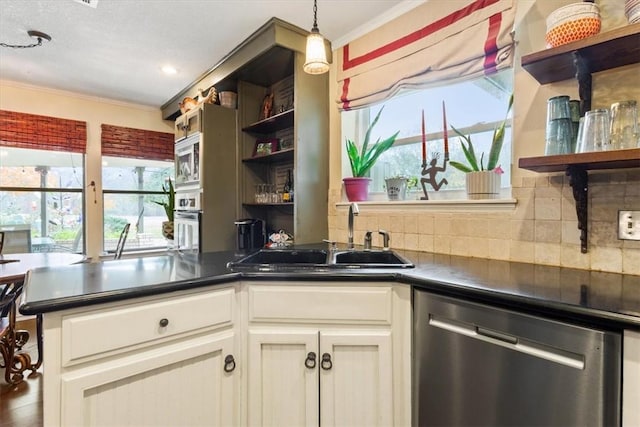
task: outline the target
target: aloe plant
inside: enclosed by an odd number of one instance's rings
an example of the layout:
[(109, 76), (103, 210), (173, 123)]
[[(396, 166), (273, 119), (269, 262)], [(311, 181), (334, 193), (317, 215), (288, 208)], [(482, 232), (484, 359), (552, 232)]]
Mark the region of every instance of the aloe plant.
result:
[(459, 136), (462, 149), (468, 164), (464, 164), (456, 161), (449, 161), (450, 165), (465, 173), (476, 171), (490, 171), (495, 169), (498, 161), (503, 144), (506, 122), (513, 103), (513, 93), (509, 99), (507, 111), (505, 115), (505, 119), (499, 124), (494, 131), (487, 164), (485, 169), (484, 160), (485, 152), (481, 153), (479, 161), (478, 160), (470, 135), (465, 135), (453, 126), (451, 126), (455, 133)]
[(353, 141), (349, 139), (346, 140), (346, 147), (351, 167), (353, 177), (362, 177), (366, 176), (381, 154), (393, 146), (399, 131), (390, 137), (381, 142), (379, 137), (376, 143), (369, 145), (370, 136), (373, 128), (378, 121), (384, 107), (382, 107), (368, 128), (361, 148)]

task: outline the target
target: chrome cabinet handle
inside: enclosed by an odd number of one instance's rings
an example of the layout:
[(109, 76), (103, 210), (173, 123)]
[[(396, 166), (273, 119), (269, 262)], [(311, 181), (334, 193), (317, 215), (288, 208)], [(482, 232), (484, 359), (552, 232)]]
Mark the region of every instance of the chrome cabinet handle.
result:
[(224, 371), (228, 373), (229, 373), (235, 370), (236, 366), (236, 364), (233, 355), (227, 355), (224, 360)]
[(305, 367), (307, 367), (309, 369), (314, 369), (316, 366), (316, 354), (313, 352), (309, 352), (305, 361)]
[(321, 368), (324, 370), (330, 370), (332, 367), (331, 355), (328, 353), (324, 353), (322, 356), (321, 364)]
[(169, 322), (170, 321), (166, 318), (162, 318), (164, 319), (161, 319), (159, 323), (160, 327), (164, 327), (168, 326)]

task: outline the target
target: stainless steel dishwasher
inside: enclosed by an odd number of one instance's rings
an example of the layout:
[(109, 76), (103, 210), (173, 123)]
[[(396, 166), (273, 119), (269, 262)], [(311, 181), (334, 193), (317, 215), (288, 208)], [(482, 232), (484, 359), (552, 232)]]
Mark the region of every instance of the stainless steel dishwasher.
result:
[(621, 337), (619, 333), (592, 329), (477, 303), (437, 295), (416, 289), (414, 295), (413, 425), (421, 426), (619, 426), (621, 409)]

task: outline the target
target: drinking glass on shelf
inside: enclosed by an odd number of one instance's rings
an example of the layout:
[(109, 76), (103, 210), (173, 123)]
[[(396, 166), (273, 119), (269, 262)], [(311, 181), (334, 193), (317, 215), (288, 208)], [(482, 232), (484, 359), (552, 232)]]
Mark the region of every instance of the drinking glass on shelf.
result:
[(577, 141), (576, 151), (574, 152), (579, 153), (589, 151), (584, 145), (586, 142), (584, 138), (584, 123), (585, 119), (584, 117), (580, 117), (579, 122), (576, 141)]
[(545, 145), (545, 155), (549, 155), (566, 154), (572, 152), (571, 145), (572, 145), (573, 133), (569, 103), (569, 96), (562, 95), (550, 98), (547, 105), (547, 119)]
[(609, 111), (606, 109), (596, 109), (587, 112), (585, 115), (584, 126), (582, 137), (582, 145), (586, 151), (605, 151), (610, 149), (609, 116)]
[(265, 203), (265, 184), (256, 184), (255, 187), (255, 202), (260, 204)]
[(276, 185), (274, 184), (270, 184), (269, 187), (269, 203), (275, 204), (276, 202), (277, 204), (277, 198), (278, 196), (276, 190)]
[(572, 138), (571, 142), (570, 153), (577, 152), (577, 148), (579, 125), (581, 117), (580, 116), (580, 100), (570, 100), (569, 103), (571, 119), (572, 127)]
[(638, 125), (638, 118), (637, 103), (634, 99), (615, 103), (611, 105), (611, 118), (610, 131), (611, 149), (625, 149), (636, 148), (638, 145), (639, 132)]

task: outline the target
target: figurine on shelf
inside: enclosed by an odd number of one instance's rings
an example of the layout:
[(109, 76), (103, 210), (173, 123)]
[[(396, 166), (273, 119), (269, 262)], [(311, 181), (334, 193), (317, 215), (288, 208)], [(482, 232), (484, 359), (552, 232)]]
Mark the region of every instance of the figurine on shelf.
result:
[(198, 103), (201, 104), (215, 104), (217, 101), (217, 92), (216, 88), (212, 86), (205, 97), (204, 92), (202, 89), (198, 89)]
[(260, 120), (263, 120), (268, 118), (272, 115), (273, 109), (274, 96), (273, 93), (268, 93), (265, 97), (262, 104), (262, 107), (260, 115)]
[(189, 97), (185, 97), (182, 102), (179, 103), (180, 110), (182, 114), (184, 114), (189, 111), (197, 107), (198, 106), (198, 102), (193, 98)]
[[(438, 182), (436, 175), (440, 172), (445, 172), (447, 164), (447, 156), (445, 156), (442, 167), (436, 166), (438, 160), (440, 156), (440, 153), (434, 153), (432, 160), (431, 159), (429, 168), (426, 163), (422, 163), (422, 171), (421, 173), (423, 176), (420, 181), (425, 195), (421, 200), (428, 200), (428, 196), (426, 188), (427, 183), (431, 185), (435, 191), (439, 191), (439, 189), (444, 185), (448, 184), (447, 178), (443, 178)], [(430, 176), (426, 179), (425, 175)]]

